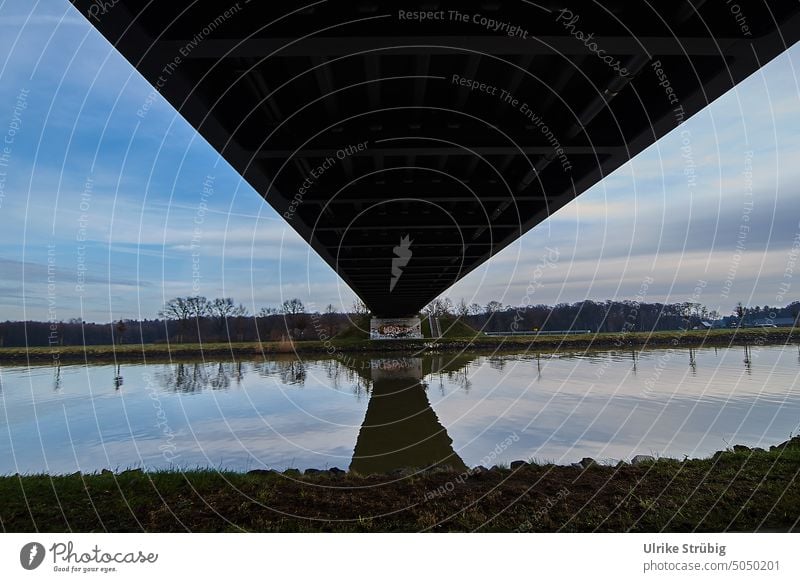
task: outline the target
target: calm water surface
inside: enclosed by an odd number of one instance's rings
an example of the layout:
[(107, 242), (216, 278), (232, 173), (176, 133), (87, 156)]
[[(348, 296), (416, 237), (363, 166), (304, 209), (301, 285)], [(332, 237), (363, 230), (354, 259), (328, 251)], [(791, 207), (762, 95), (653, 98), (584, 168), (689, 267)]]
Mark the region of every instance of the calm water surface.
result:
[(363, 473), (387, 471), (398, 467), (446, 464), (456, 467), (494, 464), (532, 458), (564, 464), (589, 456), (606, 462), (645, 453), (679, 458), (705, 456), (732, 444), (767, 446), (785, 440), (800, 428), (800, 356), (796, 345), (753, 348), (748, 356), (742, 347), (718, 349), (485, 356), (427, 355), (415, 358), (297, 360), (287, 357), (257, 362), (203, 362), (115, 366), (0, 367), (0, 474), (93, 472), (101, 469), (209, 467), (238, 470), (261, 468), (351, 468)]

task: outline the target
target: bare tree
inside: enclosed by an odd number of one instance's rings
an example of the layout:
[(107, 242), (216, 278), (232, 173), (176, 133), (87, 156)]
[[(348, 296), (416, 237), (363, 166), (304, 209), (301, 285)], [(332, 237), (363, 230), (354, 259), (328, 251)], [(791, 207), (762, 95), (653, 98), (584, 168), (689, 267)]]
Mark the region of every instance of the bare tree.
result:
[(422, 311), (428, 316), (438, 317), (449, 314), (453, 312), (453, 305), (451, 300), (446, 297), (433, 299)]
[(456, 314), (461, 318), (466, 317), (469, 313), (469, 307), (466, 302), (464, 298), (462, 297), (459, 302), (455, 309)]
[(485, 312), (491, 314), (502, 310), (503, 306), (502, 302), (495, 301), (491, 301), (487, 303), (485, 308)]
[[(242, 317), (246, 316), (248, 312), (246, 307), (241, 304), (236, 305), (232, 298), (217, 298), (208, 303), (208, 311), (217, 321), (218, 330), (221, 332), (224, 330), (229, 319), (236, 319), (237, 321)], [(237, 324), (237, 331), (241, 326)]]
[[(179, 331), (178, 340), (180, 342), (184, 341), (184, 334), (187, 329), (189, 320), (193, 318), (198, 320), (210, 314), (209, 302), (207, 298), (200, 296), (192, 296), (188, 297), (177, 297), (166, 302), (164, 308), (159, 312), (159, 316), (169, 320), (174, 320), (178, 322)], [(199, 321), (195, 321), (198, 328), (198, 339), (199, 337)]]
[(299, 333), (301, 339), (308, 324), (308, 319), (305, 315), (305, 307), (301, 300), (297, 298), (288, 299), (283, 302), (281, 310), (284, 316), (290, 334), (296, 329)]
[(197, 319), (211, 315), (210, 307), (210, 303), (206, 297), (200, 296), (190, 296), (185, 299), (189, 307), (190, 317), (193, 317)]
[(452, 300), (448, 296), (440, 299), (440, 315), (448, 315), (454, 313), (454, 308)]
[(163, 309), (159, 312), (159, 316), (165, 319), (178, 322), (178, 341), (182, 342), (184, 337), (183, 335), (185, 331), (192, 312), (189, 304), (185, 298), (177, 297), (166, 302)]
[(235, 303), (232, 298), (228, 297), (226, 298), (217, 298), (210, 302), (209, 306), (209, 310), (212, 316), (216, 319), (219, 326), (221, 329), (223, 327), (226, 319), (233, 316), (236, 309)]
[(282, 313), (286, 315), (295, 315), (305, 313), (305, 307), (301, 300), (297, 298), (292, 298), (284, 301), (282, 305)]
[(247, 308), (243, 304), (236, 305), (231, 298), (216, 298), (208, 304), (208, 310), (211, 316), (215, 317), (220, 328), (224, 327), (226, 319), (246, 316), (248, 312)]
[(176, 297), (166, 302), (163, 309), (159, 311), (159, 316), (171, 320), (182, 320), (187, 319), (190, 315), (190, 309), (185, 299), (181, 297)]
[(369, 315), (370, 311), (366, 304), (360, 299), (356, 298), (353, 302), (352, 307), (352, 313), (358, 316), (362, 316)]

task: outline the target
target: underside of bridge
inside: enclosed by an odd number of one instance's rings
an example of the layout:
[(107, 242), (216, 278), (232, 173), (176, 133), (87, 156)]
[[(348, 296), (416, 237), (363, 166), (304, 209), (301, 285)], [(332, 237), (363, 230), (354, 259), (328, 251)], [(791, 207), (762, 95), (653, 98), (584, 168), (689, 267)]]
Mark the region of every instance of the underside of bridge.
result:
[(76, 7), (320, 255), (378, 316), (409, 316), (516, 239), (800, 39), (800, 4), (794, 1), (704, 0), (661, 2), (619, 0), (583, 2), (508, 0), (388, 3), (369, 0), (317, 2), (72, 0)]

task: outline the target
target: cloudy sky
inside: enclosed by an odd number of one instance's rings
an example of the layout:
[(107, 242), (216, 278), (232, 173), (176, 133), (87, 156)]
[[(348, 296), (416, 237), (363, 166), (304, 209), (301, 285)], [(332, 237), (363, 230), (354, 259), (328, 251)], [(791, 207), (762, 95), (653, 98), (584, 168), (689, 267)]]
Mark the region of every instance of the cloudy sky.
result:
[[(0, 3), (0, 135), (11, 140), (0, 159), (0, 319), (36, 319), (81, 317), (89, 321), (154, 317), (165, 299), (180, 295), (232, 296), (254, 311), (293, 296), (320, 307), (332, 303), (344, 311), (355, 296), (259, 196), (159, 97), (143, 117), (137, 115), (152, 89), (65, 0), (7, 0)], [(635, 298), (647, 280), (646, 301), (684, 301), (692, 298), (727, 314), (736, 303), (777, 305), (800, 299), (800, 262), (792, 275), (793, 242), (800, 233), (800, 91), (796, 74), (800, 59), (799, 44), (631, 161), (452, 288), (449, 297), (484, 304), (493, 298), (506, 304), (571, 302), (583, 299)], [(689, 163), (695, 164), (696, 183), (690, 185), (685, 171)], [(205, 199), (209, 205), (196, 232), (199, 204)]]

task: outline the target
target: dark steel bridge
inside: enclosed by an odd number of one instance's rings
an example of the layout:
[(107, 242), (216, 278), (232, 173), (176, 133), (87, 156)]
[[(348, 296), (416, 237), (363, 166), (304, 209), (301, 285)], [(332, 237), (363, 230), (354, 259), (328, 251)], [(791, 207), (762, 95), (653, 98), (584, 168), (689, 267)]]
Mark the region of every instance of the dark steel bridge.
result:
[(800, 39), (800, 4), (796, 1), (726, 0), (654, 2), (622, 0), (590, 2), (507, 0), (390, 3), (369, 0), (290, 2), (253, 1), (72, 0), (74, 5), (327, 262), (376, 314), (383, 317), (409, 316), (516, 239)]

